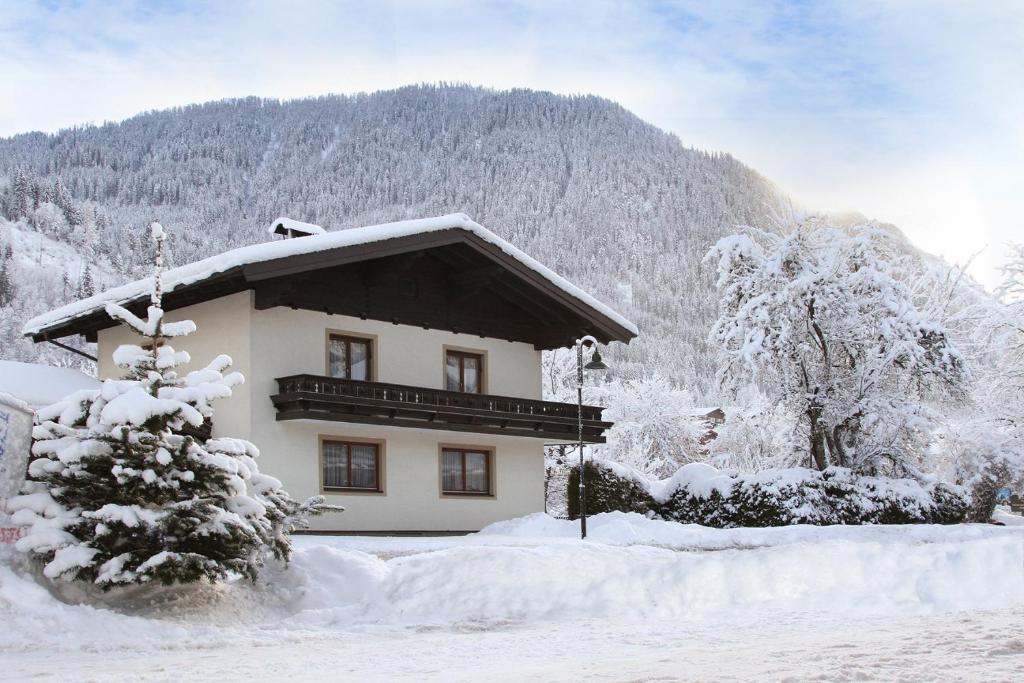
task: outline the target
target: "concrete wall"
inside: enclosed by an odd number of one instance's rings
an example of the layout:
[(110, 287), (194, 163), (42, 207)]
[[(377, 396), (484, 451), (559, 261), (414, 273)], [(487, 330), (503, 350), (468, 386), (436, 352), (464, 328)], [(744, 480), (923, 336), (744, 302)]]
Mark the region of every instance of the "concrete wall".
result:
[[(234, 397), (217, 405), (213, 433), (249, 439), (261, 450), (260, 469), (279, 478), (296, 499), (321, 493), (319, 439), (325, 437), (384, 440), (383, 493), (324, 493), (330, 502), (344, 505), (348, 511), (315, 520), (314, 528), (322, 530), (475, 530), (492, 522), (543, 510), (543, 439), (302, 420), (279, 422), (269, 397), (277, 392), (275, 378), (299, 373), (326, 374), (326, 343), (329, 330), (374, 338), (374, 380), (437, 389), (444, 388), (444, 348), (448, 346), (485, 354), (485, 391), (492, 394), (540, 399), (541, 395), (541, 353), (528, 344), (279, 307), (263, 311), (254, 310), (250, 291), (170, 312), (167, 320), (193, 319), (199, 331), (173, 342), (176, 349), (189, 351), (193, 360), (189, 369), (201, 367), (220, 352), (233, 356), (234, 368), (246, 375), (246, 384), (236, 389)], [(493, 451), (494, 495), (490, 497), (445, 497), (440, 494), (439, 444), (487, 447)], [(102, 331), (99, 336), (100, 378), (119, 374), (108, 358), (118, 343), (139, 343), (125, 327)]]

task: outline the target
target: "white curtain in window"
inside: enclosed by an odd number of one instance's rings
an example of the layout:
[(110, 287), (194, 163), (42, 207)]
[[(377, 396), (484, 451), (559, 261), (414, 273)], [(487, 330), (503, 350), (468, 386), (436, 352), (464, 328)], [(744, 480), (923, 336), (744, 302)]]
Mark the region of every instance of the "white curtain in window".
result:
[(470, 393), (480, 393), (479, 379), (480, 373), (480, 362), (479, 358), (471, 356), (467, 356), (463, 358), (464, 368), (463, 372), (464, 382), (464, 391)]
[(479, 492), (483, 493), (488, 492), (487, 454), (482, 452), (465, 452), (466, 484), (465, 490), (469, 492)]
[(442, 483), (444, 491), (462, 491), (462, 453), (458, 451), (452, 451), (444, 450), (442, 460)]
[(377, 447), (372, 444), (360, 445), (354, 444), (350, 446), (352, 487), (363, 488), (375, 488), (377, 484)]
[(369, 379), (369, 345), (365, 342), (358, 342), (354, 341), (350, 343), (351, 355), (351, 375), (350, 379), (365, 381)]
[(324, 487), (346, 487), (350, 485), (347, 479), (347, 464), (348, 456), (346, 444), (324, 442), (323, 447)]

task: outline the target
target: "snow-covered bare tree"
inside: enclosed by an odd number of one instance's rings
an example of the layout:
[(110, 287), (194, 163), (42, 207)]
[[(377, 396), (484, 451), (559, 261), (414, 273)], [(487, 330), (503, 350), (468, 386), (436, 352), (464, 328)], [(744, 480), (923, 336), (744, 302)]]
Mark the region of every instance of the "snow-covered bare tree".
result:
[[(231, 397), (231, 388), (244, 380), (238, 372), (226, 373), (232, 359), (222, 354), (204, 368), (179, 376), (177, 367), (190, 361), (188, 353), (171, 348), (169, 341), (196, 331), (193, 321), (163, 322), (160, 285), (160, 249), (148, 318), (141, 319), (119, 305), (108, 305), (107, 313), (142, 335), (144, 343), (119, 346), (113, 354), (114, 362), (127, 373), (124, 379), (107, 379), (99, 390), (84, 390), (40, 411), (24, 493), (9, 502), (16, 522), (30, 527), (16, 547), (43, 563), (46, 577), (85, 580), (105, 589), (119, 585), (153, 582), (168, 584), (220, 579), (233, 572), (254, 580), (268, 557), (286, 560), (290, 553), (289, 530), (326, 507), (318, 496), (300, 504), (290, 498), (277, 479), (258, 472), (256, 447), (242, 439), (205, 437), (199, 429), (213, 416), (213, 400)], [(164, 230), (154, 223), (153, 236), (161, 244)]]
[(608, 406), (602, 417), (615, 423), (607, 437), (607, 443), (593, 446), (594, 454), (600, 458), (625, 464), (657, 478), (670, 476), (686, 463), (704, 460), (705, 454), (701, 441), (708, 429), (690, 393), (674, 387), (667, 378), (655, 374), (652, 378), (607, 383), (593, 390), (591, 394), (599, 404)]
[(722, 469), (733, 469), (745, 472), (754, 472), (767, 469), (780, 469), (798, 466), (806, 462), (804, 446), (807, 442), (807, 434), (798, 417), (789, 407), (755, 394), (740, 401), (740, 405), (726, 408), (724, 422), (715, 429), (716, 435), (709, 445), (710, 464)]
[(964, 394), (967, 378), (964, 360), (950, 341), (944, 328), (917, 308), (906, 285), (898, 278), (906, 257), (890, 232), (870, 224), (843, 231), (812, 218), (783, 236), (752, 229), (719, 240), (705, 259), (717, 261), (720, 315), (711, 334), (721, 353), (720, 382), (734, 389), (752, 381), (777, 402), (786, 404), (799, 415), (807, 434), (806, 455), (819, 470), (835, 464), (864, 471), (900, 475), (917, 470), (934, 416), (926, 401), (933, 397)]
[(987, 521), (993, 513), (998, 490), (1005, 486), (1024, 485), (1024, 245), (1010, 244), (1004, 271), (1004, 280), (997, 290), (998, 300), (980, 300), (965, 309), (964, 316), (971, 324), (970, 341), (977, 368), (972, 410), (953, 415), (936, 434), (933, 449), (937, 457), (935, 467), (971, 489), (973, 501), (970, 517), (975, 521)]

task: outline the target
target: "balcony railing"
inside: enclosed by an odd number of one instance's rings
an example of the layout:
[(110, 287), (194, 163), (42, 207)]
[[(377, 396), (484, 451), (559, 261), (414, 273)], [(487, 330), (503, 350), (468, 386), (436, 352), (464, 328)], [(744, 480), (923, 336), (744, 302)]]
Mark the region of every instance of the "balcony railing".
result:
[[(304, 374), (278, 378), (278, 393), (271, 398), (278, 411), (277, 420), (310, 419), (536, 437), (554, 440), (576, 440), (577, 434), (577, 405), (530, 399), (439, 390), (387, 383), (359, 381)], [(612, 424), (601, 420), (602, 407), (583, 406), (583, 440), (592, 443), (603, 443), (605, 430)]]

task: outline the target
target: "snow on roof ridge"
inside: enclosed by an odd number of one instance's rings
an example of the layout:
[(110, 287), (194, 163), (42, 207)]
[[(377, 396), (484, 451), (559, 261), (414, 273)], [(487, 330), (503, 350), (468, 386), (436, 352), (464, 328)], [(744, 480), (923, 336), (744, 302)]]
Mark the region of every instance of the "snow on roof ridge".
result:
[(285, 216), (281, 216), (274, 220), (271, 224), (268, 230), (271, 234), (276, 234), (279, 225), (283, 226), (286, 230), (292, 230), (304, 232), (311, 236), (325, 234), (327, 231), (321, 226), (315, 224), (304, 222), (289, 218)]
[[(296, 255), (397, 238), (414, 234), (452, 229), (465, 230), (494, 245), (568, 294), (595, 309), (636, 335), (639, 331), (634, 324), (617, 312), (473, 220), (464, 213), (454, 213), (441, 216), (415, 219), (327, 232), (299, 239), (275, 241), (245, 246), (165, 271), (161, 277), (165, 292), (203, 280), (236, 267)], [(44, 329), (105, 308), (108, 303), (125, 304), (150, 292), (152, 287), (152, 277), (147, 277), (96, 294), (90, 297), (70, 303), (30, 319), (23, 328), (24, 336), (37, 334)]]

